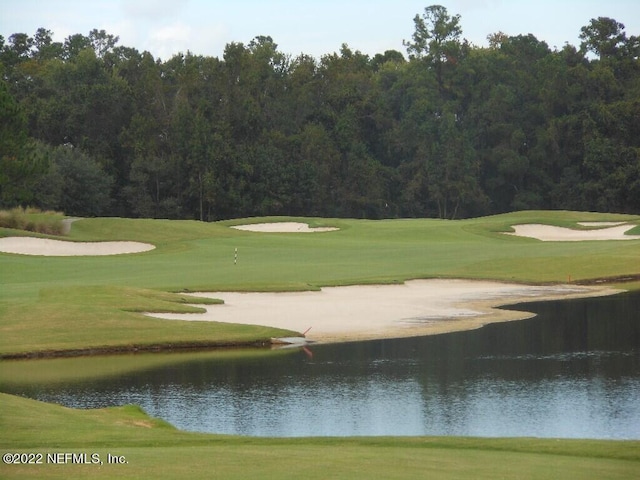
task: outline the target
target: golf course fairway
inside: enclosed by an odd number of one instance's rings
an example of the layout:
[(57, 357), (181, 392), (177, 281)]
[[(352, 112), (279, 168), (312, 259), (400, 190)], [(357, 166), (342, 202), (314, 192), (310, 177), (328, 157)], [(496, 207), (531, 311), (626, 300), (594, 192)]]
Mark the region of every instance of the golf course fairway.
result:
[[(317, 291), (324, 287), (395, 284), (420, 279), (434, 279), (500, 282), (522, 286), (593, 288), (595, 293), (640, 289), (640, 217), (582, 212), (527, 211), (474, 219), (452, 221), (429, 219), (366, 220), (266, 217), (210, 223), (143, 219), (97, 218), (76, 220), (67, 236), (60, 238), (0, 227), (0, 239), (26, 236), (75, 242), (134, 242), (155, 247), (144, 251), (94, 255), (73, 255), (0, 253), (0, 390), (3, 367), (21, 358), (180, 349), (268, 345), (273, 337), (299, 335), (304, 330), (206, 321), (183, 321), (154, 318), (143, 313), (196, 313), (220, 300), (186, 295), (191, 292), (286, 292)], [(0, 478), (533, 478), (637, 478), (640, 471), (640, 441), (444, 438), (359, 438), (257, 439), (181, 432), (132, 406), (93, 410), (75, 410), (0, 393), (0, 447), (3, 454), (15, 454), (0, 466)], [(612, 228), (612, 224), (625, 224), (624, 239), (550, 241), (512, 235), (515, 225), (546, 225), (582, 232)], [(311, 232), (288, 231), (284, 233), (238, 230), (233, 225), (286, 223), (309, 225)], [(43, 464), (16, 464), (13, 459), (42, 458)], [(313, 231), (313, 227), (333, 227), (328, 231)]]

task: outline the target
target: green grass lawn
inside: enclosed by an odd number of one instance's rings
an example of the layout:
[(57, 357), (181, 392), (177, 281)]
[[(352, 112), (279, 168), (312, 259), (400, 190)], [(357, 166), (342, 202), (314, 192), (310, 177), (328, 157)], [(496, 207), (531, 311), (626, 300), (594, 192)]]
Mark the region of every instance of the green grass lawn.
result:
[[(305, 234), (266, 234), (238, 231), (227, 227), (243, 221), (210, 223), (190, 221), (142, 220), (107, 218), (75, 221), (68, 238), (75, 241), (130, 240), (153, 243), (157, 248), (147, 253), (100, 257), (41, 257), (0, 254), (0, 355), (91, 347), (110, 348), (164, 344), (211, 344), (259, 340), (290, 333), (257, 327), (220, 325), (207, 322), (171, 322), (144, 317), (140, 311), (192, 311), (178, 292), (190, 290), (282, 290), (316, 289), (322, 286), (368, 283), (401, 282), (408, 279), (442, 277), (549, 283), (635, 275), (640, 274), (640, 241), (543, 242), (501, 234), (517, 223), (543, 223), (575, 227), (578, 221), (619, 220), (640, 223), (640, 217), (574, 212), (523, 212), (459, 221), (416, 219), (371, 221), (335, 219), (286, 219), (340, 227), (336, 232)], [(16, 230), (0, 229), (0, 236), (16, 235)], [(250, 221), (276, 221), (284, 218), (259, 218)], [(238, 263), (234, 265), (234, 251), (238, 248)]]
[[(364, 220), (267, 218), (209, 223), (189, 221), (110, 219), (86, 219), (75, 222), (67, 239), (77, 241), (131, 240), (154, 243), (156, 249), (147, 253), (101, 257), (33, 257), (0, 253), (0, 355), (85, 349), (228, 344), (259, 342), (288, 332), (264, 327), (195, 322), (166, 321), (142, 316), (141, 311), (193, 311), (182, 292), (201, 290), (299, 290), (331, 285), (395, 282), (416, 278), (462, 278), (534, 283), (552, 283), (636, 276), (640, 275), (640, 241), (545, 242), (503, 235), (513, 224), (540, 223), (578, 228), (577, 221), (626, 221), (640, 225), (640, 217), (576, 212), (520, 212), (460, 221), (417, 219), (370, 221)], [(0, 465), (0, 478), (469, 478), (598, 478), (638, 478), (640, 467), (640, 442), (449, 438), (252, 439), (181, 432), (133, 407), (80, 411), (0, 394), (0, 449), (4, 452), (97, 452), (105, 465)], [(336, 232), (305, 234), (264, 234), (238, 231), (227, 227), (233, 224), (281, 220), (340, 227)], [(107, 375), (141, 368), (156, 361), (152, 355), (143, 358), (142, 365), (119, 356), (97, 368), (79, 358), (73, 375)], [(0, 368), (16, 377), (26, 374), (19, 362), (2, 360)], [(56, 377), (56, 360), (43, 361), (41, 376)], [(107, 454), (126, 456), (126, 465), (106, 464)], [(0, 236), (38, 235), (1, 227)], [(248, 350), (241, 354), (260, 355), (260, 351)], [(234, 249), (238, 249), (238, 264), (234, 264)], [(637, 290), (640, 282), (625, 284)]]
[[(0, 478), (66, 479), (71, 478), (151, 478), (155, 479), (198, 478), (244, 479), (249, 478), (361, 479), (382, 478), (494, 479), (499, 478), (540, 479), (634, 479), (640, 470), (640, 441), (614, 441), (535, 439), (497, 439), (438, 437), (393, 437), (270, 439), (200, 434), (179, 431), (162, 421), (148, 417), (139, 408), (132, 406), (93, 410), (76, 410), (7, 395), (0, 394), (3, 407), (0, 419), (2, 430), (12, 434), (0, 436), (0, 452), (42, 454), (42, 464), (22, 465), (0, 464)], [(86, 453), (89, 460), (94, 452), (104, 464), (52, 464), (49, 456), (67, 452)], [(109, 455), (123, 458), (124, 464), (108, 464)]]

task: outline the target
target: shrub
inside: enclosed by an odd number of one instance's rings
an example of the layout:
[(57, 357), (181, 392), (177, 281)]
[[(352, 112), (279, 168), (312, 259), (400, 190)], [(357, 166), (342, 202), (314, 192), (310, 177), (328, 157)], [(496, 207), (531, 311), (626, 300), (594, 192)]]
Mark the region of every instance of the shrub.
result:
[(38, 209), (29, 207), (27, 208), (18, 207), (10, 210), (0, 210), (0, 227), (22, 230), (51, 235), (62, 235), (64, 232), (64, 226), (63, 221), (64, 215), (62, 212), (48, 211), (42, 211)]

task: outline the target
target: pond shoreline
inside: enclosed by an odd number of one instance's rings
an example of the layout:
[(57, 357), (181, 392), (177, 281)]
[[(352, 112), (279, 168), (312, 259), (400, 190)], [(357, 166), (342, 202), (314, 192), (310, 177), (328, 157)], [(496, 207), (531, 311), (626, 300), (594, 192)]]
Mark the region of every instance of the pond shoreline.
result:
[[(360, 332), (352, 332), (348, 334), (329, 335), (307, 338), (304, 334), (300, 334), (301, 343), (347, 343), (381, 339), (389, 339), (422, 336), (438, 335), (476, 329), (492, 323), (523, 320), (536, 315), (523, 309), (512, 309), (516, 306), (532, 302), (566, 300), (579, 298), (614, 295), (627, 291), (619, 288), (606, 287), (615, 280), (603, 279), (589, 282), (590, 288), (579, 292), (564, 293), (559, 295), (519, 296), (512, 297), (504, 296), (469, 299), (456, 302), (456, 307), (470, 308), (476, 310), (474, 315), (460, 317), (443, 315), (421, 328), (408, 329), (405, 327), (392, 329), (373, 335)], [(143, 353), (162, 353), (254, 348), (281, 348), (293, 342), (271, 337), (244, 341), (194, 341), (139, 344), (88, 346), (84, 348), (54, 349), (6, 353), (0, 353), (0, 361), (59, 358), (86, 357), (104, 355), (121, 355)], [(587, 282), (578, 282), (567, 286), (586, 286)], [(620, 278), (616, 278), (615, 282), (620, 284)]]
[(145, 345), (145, 344), (104, 346), (68, 349), (34, 351), (0, 354), (0, 360), (20, 360), (37, 359), (81, 357), (146, 353), (164, 353), (188, 351), (201, 351), (252, 348), (270, 348), (276, 343), (271, 338), (242, 342), (198, 342), (164, 343)]

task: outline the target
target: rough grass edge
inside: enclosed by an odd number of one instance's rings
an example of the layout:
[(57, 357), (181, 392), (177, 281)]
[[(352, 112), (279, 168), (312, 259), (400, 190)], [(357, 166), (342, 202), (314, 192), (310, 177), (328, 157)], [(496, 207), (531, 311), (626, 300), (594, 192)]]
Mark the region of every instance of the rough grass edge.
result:
[(56, 211), (42, 211), (36, 208), (28, 207), (16, 207), (9, 210), (0, 210), (0, 227), (26, 231), (48, 235), (55, 235), (59, 236), (64, 234), (64, 213)]

